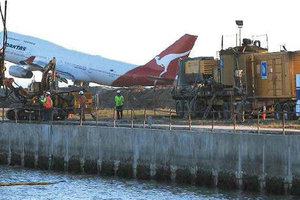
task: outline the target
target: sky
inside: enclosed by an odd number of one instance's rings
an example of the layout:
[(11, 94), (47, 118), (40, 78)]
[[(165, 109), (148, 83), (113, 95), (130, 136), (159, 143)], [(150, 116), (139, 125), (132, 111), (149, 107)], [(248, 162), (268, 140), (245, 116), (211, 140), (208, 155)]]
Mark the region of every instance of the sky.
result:
[[(7, 30), (44, 39), (68, 48), (90, 54), (102, 56), (108, 58), (139, 65), (145, 64), (186, 33), (199, 36), (189, 57), (208, 56), (216, 56), (221, 47), (221, 36), (224, 35), (224, 47), (235, 46), (235, 35), (238, 30), (234, 20), (244, 20), (244, 25), (242, 32), (243, 37), (252, 37), (252, 35), (268, 35), (269, 51), (280, 51), (280, 45), (285, 44), (287, 49), (291, 51), (300, 50), (300, 29), (298, 25), (300, 0), (279, 1), (259, 0), (246, 1), (242, 0), (209, 0), (205, 1), (197, 0), (89, 0), (8, 0)], [(28, 81), (16, 79), (20, 84), (25, 85)], [(260, 37), (263, 44), (265, 44), (265, 37)], [(0, 0), (2, 7), (5, 0)]]

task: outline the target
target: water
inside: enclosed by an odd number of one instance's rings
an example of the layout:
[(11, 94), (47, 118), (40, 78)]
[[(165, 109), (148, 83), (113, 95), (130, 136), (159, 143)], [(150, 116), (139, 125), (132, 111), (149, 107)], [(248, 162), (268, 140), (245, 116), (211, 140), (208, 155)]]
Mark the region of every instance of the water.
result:
[(71, 174), (25, 169), (17, 167), (0, 166), (0, 183), (29, 182), (52, 182), (56, 184), (48, 185), (30, 186), (26, 185), (18, 186), (4, 186), (0, 187), (0, 199), (73, 199), (90, 199), (94, 200), (103, 199), (137, 199), (141, 200), (156, 199), (201, 199), (206, 200), (241, 199), (297, 199), (297, 197), (270, 196), (253, 193), (245, 193), (238, 191), (223, 191), (215, 189), (210, 189), (201, 187), (189, 186), (184, 186), (166, 183), (159, 183), (147, 181), (140, 181), (106, 177), (101, 177), (94, 175), (85, 175)]

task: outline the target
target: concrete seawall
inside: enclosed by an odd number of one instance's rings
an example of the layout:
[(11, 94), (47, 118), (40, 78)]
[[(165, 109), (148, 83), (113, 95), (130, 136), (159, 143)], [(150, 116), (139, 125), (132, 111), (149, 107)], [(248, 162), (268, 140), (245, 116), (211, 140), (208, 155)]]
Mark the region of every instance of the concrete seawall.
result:
[(77, 126), (22, 124), (5, 123), (0, 125), (0, 164), (19, 165), (34, 168), (80, 172), (95, 174), (144, 179), (167, 180), (182, 183), (210, 186), (216, 186), (222, 188), (238, 188), (248, 190), (265, 191), (269, 193), (285, 193), (300, 194), (300, 136), (263, 135), (243, 134), (232, 134), (184, 131), (168, 131), (160, 130)]

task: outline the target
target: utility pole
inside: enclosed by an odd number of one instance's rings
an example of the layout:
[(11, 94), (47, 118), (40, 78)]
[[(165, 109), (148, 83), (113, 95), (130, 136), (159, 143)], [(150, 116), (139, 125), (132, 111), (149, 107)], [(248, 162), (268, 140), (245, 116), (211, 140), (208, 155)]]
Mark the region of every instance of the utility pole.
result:
[(2, 50), (0, 58), (1, 60), (0, 65), (0, 86), (4, 86), (3, 81), (5, 77), (5, 54), (7, 39), (6, 19), (7, 13), (7, 0), (5, 0), (4, 10), (4, 14), (3, 11), (1, 3), (0, 5), (0, 9), (1, 17), (3, 25), (3, 43)]

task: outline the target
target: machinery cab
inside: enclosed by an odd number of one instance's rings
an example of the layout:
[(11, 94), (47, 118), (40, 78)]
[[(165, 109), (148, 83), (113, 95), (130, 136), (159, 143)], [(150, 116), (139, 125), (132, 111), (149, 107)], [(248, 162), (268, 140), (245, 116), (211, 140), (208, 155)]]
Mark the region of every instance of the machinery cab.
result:
[(187, 91), (188, 91), (194, 87), (197, 86), (205, 81), (212, 80), (218, 80), (218, 72), (219, 60), (217, 60), (212, 57), (198, 57), (196, 58), (191, 58), (183, 59), (179, 60), (179, 64), (178, 68), (177, 79), (174, 80), (173, 97), (174, 97), (182, 95), (182, 92)]

